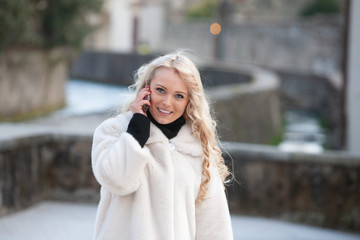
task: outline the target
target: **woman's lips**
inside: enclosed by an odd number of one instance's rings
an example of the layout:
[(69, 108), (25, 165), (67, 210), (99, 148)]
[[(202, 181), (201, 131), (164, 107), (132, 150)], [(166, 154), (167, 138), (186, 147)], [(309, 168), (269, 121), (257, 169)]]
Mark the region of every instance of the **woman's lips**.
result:
[(168, 115), (171, 114), (171, 111), (169, 111), (159, 108), (157, 108), (160, 114), (164, 115)]

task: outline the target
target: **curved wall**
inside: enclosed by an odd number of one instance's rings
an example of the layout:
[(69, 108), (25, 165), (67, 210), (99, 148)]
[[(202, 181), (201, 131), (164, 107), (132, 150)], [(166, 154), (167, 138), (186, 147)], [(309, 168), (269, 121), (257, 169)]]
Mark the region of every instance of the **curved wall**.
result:
[[(214, 102), (214, 109), (218, 124), (219, 133), (222, 140), (230, 141), (254, 143), (270, 144), (281, 131), (281, 108), (279, 94), (279, 89), (280, 85), (277, 76), (271, 72), (251, 66), (244, 66), (239, 66), (227, 67), (227, 71), (233, 74), (232, 82), (227, 82), (225, 85), (220, 83), (213, 87), (207, 90), (210, 97)], [(219, 75), (217, 79), (223, 79)]]
[[(238, 141), (254, 143), (263, 143), (268, 144), (281, 132), (281, 112), (279, 96), (279, 87), (277, 76), (269, 72), (251, 66), (214, 63), (212, 64), (198, 64), (199, 69), (205, 89), (213, 103), (215, 115), (218, 120), (219, 131), (221, 139), (229, 141)], [(85, 52), (74, 62), (71, 74), (71, 78), (78, 78), (107, 83), (118, 84), (126, 86), (132, 84), (133, 74), (141, 65), (156, 57), (149, 55), (124, 54), (101, 52)]]

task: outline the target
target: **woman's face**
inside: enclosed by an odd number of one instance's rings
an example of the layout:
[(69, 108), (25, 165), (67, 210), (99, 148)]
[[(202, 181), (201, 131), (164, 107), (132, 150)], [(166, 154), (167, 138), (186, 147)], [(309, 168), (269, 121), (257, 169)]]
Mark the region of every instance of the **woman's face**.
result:
[(189, 101), (189, 96), (188, 89), (184, 81), (176, 71), (163, 67), (162, 67), (155, 70), (155, 74), (151, 80), (150, 86), (151, 94), (151, 104), (149, 108), (150, 113), (157, 122), (161, 124), (168, 124), (174, 121), (180, 117), (184, 112), (187, 105)]

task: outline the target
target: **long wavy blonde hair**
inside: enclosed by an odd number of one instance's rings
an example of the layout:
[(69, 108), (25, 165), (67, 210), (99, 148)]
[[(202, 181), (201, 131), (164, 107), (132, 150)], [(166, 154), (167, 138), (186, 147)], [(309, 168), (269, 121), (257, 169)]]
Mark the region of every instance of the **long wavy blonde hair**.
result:
[[(189, 94), (189, 101), (183, 115), (188, 123), (191, 124), (192, 134), (200, 139), (202, 145), (204, 156), (202, 167), (203, 180), (200, 186), (200, 191), (196, 201), (200, 203), (207, 198), (208, 185), (211, 178), (209, 169), (211, 161), (219, 171), (224, 185), (225, 179), (229, 173), (223, 159), (221, 151), (218, 144), (219, 142), (216, 127), (216, 121), (213, 119), (210, 107), (204, 91), (199, 71), (192, 61), (181, 52), (174, 52), (158, 57), (146, 64), (142, 65), (134, 75), (135, 83), (128, 88), (131, 89), (135, 89), (136, 94), (148, 84), (149, 84), (156, 70), (161, 67), (165, 67), (176, 71), (185, 82), (188, 88)], [(130, 102), (124, 106), (123, 110), (127, 111), (132, 102)]]

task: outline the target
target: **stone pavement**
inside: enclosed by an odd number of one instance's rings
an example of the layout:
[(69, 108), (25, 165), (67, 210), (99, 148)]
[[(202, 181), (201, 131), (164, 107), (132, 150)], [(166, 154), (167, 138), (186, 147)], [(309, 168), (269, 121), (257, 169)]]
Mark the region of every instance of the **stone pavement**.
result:
[[(87, 204), (63, 202), (45, 201), (28, 209), (0, 218), (0, 240), (88, 240), (93, 238), (94, 223), (95, 219), (97, 206), (94, 204)], [(232, 222), (234, 233), (234, 240), (360, 240), (360, 235), (353, 234), (302, 225), (261, 218), (239, 216), (233, 215)]]

